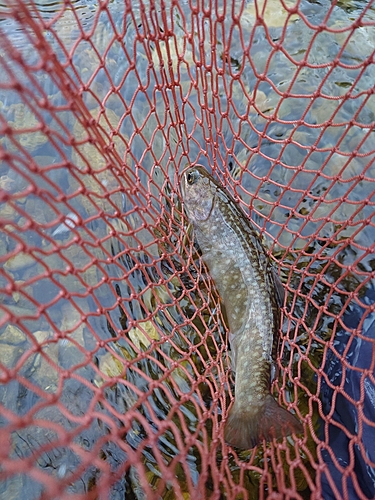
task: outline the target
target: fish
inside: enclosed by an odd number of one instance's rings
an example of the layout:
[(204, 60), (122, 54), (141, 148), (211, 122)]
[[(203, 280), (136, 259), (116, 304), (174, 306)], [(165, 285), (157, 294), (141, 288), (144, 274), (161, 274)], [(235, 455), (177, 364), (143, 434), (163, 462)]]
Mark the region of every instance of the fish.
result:
[(179, 178), (182, 202), (188, 221), (192, 225), (195, 239), (199, 246), (202, 258), (218, 291), (224, 306), (229, 329), (229, 339), (233, 370), (235, 374), (235, 391), (234, 400), (224, 425), (224, 438), (227, 444), (242, 449), (251, 449), (263, 441), (269, 441), (293, 434), (303, 433), (303, 426), (295, 416), (277, 403), (270, 391), (272, 379), (272, 371), (275, 364), (280, 317), (280, 309), (284, 300), (284, 289), (276, 271), (272, 265), (257, 233), (239, 205), (224, 187), (201, 165), (184, 168)]

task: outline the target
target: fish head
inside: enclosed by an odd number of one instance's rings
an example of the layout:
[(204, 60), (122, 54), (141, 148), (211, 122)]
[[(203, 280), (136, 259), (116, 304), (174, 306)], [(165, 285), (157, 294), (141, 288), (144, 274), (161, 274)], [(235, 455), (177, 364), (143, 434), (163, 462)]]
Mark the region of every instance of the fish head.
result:
[(215, 181), (203, 166), (198, 165), (184, 169), (180, 177), (180, 186), (184, 207), (187, 213), (188, 218), (193, 224), (202, 221), (206, 221), (210, 216), (214, 206), (217, 186)]

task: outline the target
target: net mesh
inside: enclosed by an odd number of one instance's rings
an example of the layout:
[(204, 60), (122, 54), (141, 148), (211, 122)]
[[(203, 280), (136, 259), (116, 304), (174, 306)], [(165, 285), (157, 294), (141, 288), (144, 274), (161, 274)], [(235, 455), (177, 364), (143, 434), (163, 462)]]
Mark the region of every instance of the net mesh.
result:
[[(375, 2), (352, 0), (310, 2), (306, 0), (204, 1), (73, 1), (43, 2), (12, 0), (0, 6), (0, 260), (0, 404), (0, 493), (2, 498), (127, 498), (131, 499), (242, 498), (375, 498), (375, 403), (374, 248)], [(198, 163), (211, 170), (240, 204), (257, 229), (281, 277), (287, 296), (282, 312), (276, 377), (272, 385), (272, 395), (304, 424), (305, 435), (262, 444), (249, 451), (227, 446), (222, 431), (235, 392), (224, 309), (182, 210), (177, 174), (188, 164)]]

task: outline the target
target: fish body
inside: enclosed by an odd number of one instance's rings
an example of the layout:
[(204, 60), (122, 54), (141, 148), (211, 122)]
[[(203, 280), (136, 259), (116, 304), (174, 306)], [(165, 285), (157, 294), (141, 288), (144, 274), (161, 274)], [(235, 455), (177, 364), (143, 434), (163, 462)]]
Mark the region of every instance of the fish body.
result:
[(225, 426), (225, 441), (238, 448), (249, 449), (259, 443), (262, 439), (269, 440), (293, 433), (300, 433), (303, 429), (296, 417), (280, 406), (270, 393), (271, 373), (275, 351), (274, 338), (279, 328), (279, 305), (283, 299), (283, 288), (273, 270), (259, 238), (239, 206), (224, 188), (201, 165), (184, 170), (181, 176), (180, 182), (184, 208), (191, 223), (204, 260), (224, 304), (230, 332), (229, 337), (232, 355), (232, 362), (235, 373), (235, 399), (228, 416)]

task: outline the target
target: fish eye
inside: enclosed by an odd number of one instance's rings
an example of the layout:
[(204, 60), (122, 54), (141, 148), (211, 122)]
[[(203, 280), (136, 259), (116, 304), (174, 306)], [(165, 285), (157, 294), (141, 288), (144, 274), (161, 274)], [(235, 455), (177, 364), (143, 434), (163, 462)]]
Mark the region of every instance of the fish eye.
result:
[(196, 171), (192, 171), (186, 174), (186, 180), (189, 185), (193, 185), (196, 181), (198, 178), (198, 173)]

